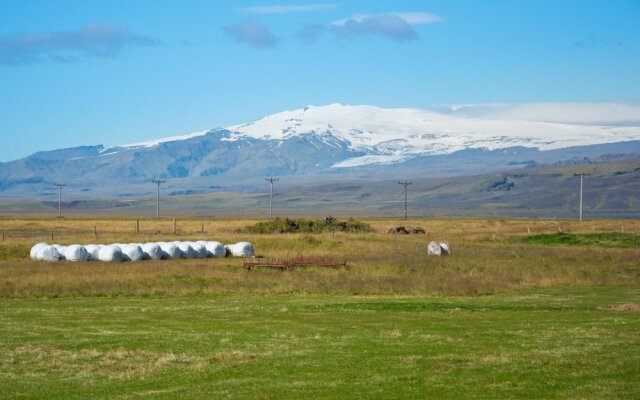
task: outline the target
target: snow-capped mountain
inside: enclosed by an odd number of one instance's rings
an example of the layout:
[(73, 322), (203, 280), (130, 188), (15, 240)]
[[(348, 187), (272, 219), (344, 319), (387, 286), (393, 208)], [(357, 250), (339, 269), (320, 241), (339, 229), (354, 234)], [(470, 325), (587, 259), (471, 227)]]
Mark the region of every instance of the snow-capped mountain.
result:
[[(265, 141), (281, 141), (302, 135), (314, 135), (329, 145), (345, 145), (350, 149), (366, 154), (335, 163), (335, 168), (400, 162), (418, 156), (450, 154), (464, 149), (478, 149), (493, 150), (519, 146), (538, 149), (544, 151), (579, 146), (627, 141), (640, 139), (640, 125), (626, 126), (619, 123), (640, 121), (640, 107), (623, 104), (607, 103), (595, 108), (591, 105), (549, 105), (545, 108), (538, 105), (527, 108), (520, 107), (514, 116), (513, 109), (503, 105), (484, 106), (484, 112), (478, 113), (478, 106), (454, 106), (447, 109), (421, 109), (401, 108), (387, 109), (371, 106), (351, 106), (336, 104), (318, 107), (312, 106), (271, 115), (256, 121), (228, 127), (231, 134), (226, 140), (232, 141), (250, 138)], [(188, 139), (208, 133), (203, 131), (181, 136), (124, 146), (128, 148), (153, 146), (163, 142)], [(601, 119), (593, 119), (593, 113), (607, 108), (610, 113), (603, 113)], [(558, 108), (565, 108), (564, 120), (558, 113)], [(538, 113), (532, 113), (532, 108), (538, 109)]]
[(598, 104), (463, 105), (422, 109), (400, 108), (388, 109), (370, 106), (351, 106), (336, 104), (318, 107), (312, 106), (271, 115), (253, 122), (132, 144), (108, 147), (100, 145), (40, 152), (19, 160), (0, 164), (0, 192), (6, 195), (51, 191), (51, 182), (62, 181), (91, 195), (106, 186), (120, 194), (138, 195), (154, 189), (140, 184), (154, 178), (166, 178), (172, 193), (196, 193), (224, 186), (253, 188), (267, 175), (314, 177), (356, 176), (365, 179), (384, 179), (396, 177), (458, 175), (486, 172), (521, 166), (567, 161), (587, 162), (602, 156), (611, 157), (640, 153), (640, 103), (602, 103)]

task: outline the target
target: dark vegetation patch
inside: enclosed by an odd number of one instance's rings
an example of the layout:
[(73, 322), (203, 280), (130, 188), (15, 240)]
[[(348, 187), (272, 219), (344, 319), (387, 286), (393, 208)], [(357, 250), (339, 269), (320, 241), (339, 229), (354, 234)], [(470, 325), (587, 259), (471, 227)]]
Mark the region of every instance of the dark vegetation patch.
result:
[(394, 226), (390, 228), (387, 232), (391, 234), (425, 234), (426, 232), (423, 228), (419, 226), (411, 227), (407, 227), (400, 225), (402, 226)]
[(373, 230), (370, 225), (361, 221), (352, 218), (345, 220), (339, 220), (332, 217), (328, 217), (323, 219), (318, 219), (298, 218), (294, 219), (286, 218), (278, 218), (242, 228), (239, 231), (243, 233), (312, 233), (333, 232), (331, 231), (354, 233), (372, 232)]
[(555, 245), (576, 245), (610, 247), (619, 247), (623, 248), (640, 247), (640, 235), (628, 233), (604, 233), (576, 234), (559, 232), (552, 234), (542, 234), (520, 238), (521, 241), (528, 244)]
[(515, 185), (514, 182), (510, 181), (505, 177), (502, 180), (496, 181), (492, 183), (487, 186), (486, 191), (508, 191), (514, 188)]

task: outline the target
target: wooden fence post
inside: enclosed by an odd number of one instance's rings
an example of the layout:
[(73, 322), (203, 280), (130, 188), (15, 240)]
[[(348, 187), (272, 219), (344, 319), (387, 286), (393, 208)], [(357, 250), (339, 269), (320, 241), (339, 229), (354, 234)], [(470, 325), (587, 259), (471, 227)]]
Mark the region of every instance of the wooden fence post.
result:
[(139, 219), (136, 219), (136, 233), (139, 233), (140, 232), (139, 227)]
[(173, 220), (173, 234), (175, 235), (177, 230), (176, 223), (176, 217), (174, 217)]

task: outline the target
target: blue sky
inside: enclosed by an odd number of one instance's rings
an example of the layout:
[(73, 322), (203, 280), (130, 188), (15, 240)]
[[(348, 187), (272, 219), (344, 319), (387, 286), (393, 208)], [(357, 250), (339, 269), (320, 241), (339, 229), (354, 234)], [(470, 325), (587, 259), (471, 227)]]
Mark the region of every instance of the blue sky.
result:
[(537, 0), (357, 1), (200, 1), (126, 0), (20, 1), (0, 0), (0, 134), (5, 145), (0, 146), (0, 162), (15, 159), (42, 150), (93, 144), (118, 145), (250, 121), (282, 110), (339, 102), (345, 104), (370, 104), (385, 107), (424, 107), (447, 104), (501, 102), (506, 103), (636, 101), (640, 99), (640, 1)]

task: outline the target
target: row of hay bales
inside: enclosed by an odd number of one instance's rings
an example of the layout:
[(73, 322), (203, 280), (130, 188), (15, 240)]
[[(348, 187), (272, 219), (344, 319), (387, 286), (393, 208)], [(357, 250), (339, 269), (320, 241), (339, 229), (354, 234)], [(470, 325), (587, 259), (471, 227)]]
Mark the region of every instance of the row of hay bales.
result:
[(221, 242), (214, 241), (176, 241), (170, 242), (131, 243), (123, 244), (118, 243), (105, 245), (97, 244), (90, 244), (86, 245), (74, 244), (66, 246), (55, 244), (39, 243), (33, 246), (30, 252), (31, 258), (35, 260), (56, 262), (60, 260), (77, 261), (97, 261), (112, 262), (154, 260), (185, 259), (212, 258), (220, 258), (228, 256), (243, 257), (249, 257), (254, 255), (254, 250), (252, 244), (247, 242), (241, 242), (224, 246)]

